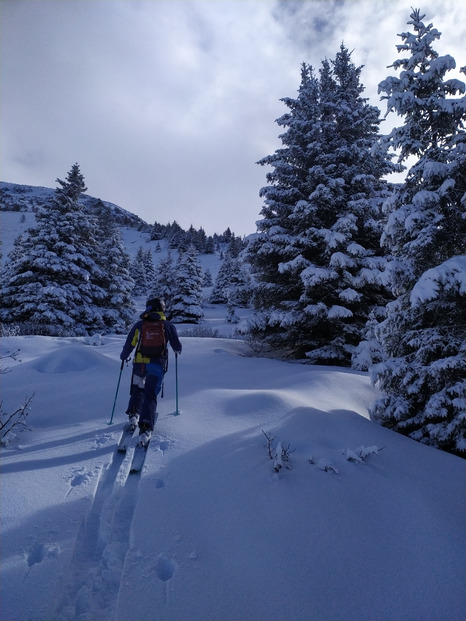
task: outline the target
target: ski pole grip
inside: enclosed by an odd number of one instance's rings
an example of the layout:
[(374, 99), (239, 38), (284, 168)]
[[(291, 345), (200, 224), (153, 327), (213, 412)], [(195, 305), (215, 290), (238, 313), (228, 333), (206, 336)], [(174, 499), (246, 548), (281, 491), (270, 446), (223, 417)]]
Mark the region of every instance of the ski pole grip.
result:
[(126, 361), (122, 360), (121, 363), (120, 371), (121, 370), (123, 370), (124, 366), (124, 362)]

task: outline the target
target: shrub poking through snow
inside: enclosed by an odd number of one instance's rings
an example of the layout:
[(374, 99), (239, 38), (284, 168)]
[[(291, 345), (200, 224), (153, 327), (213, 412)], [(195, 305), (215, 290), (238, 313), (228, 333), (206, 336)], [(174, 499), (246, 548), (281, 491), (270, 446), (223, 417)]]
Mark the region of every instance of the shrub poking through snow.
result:
[(327, 472), (331, 472), (337, 475), (339, 472), (330, 458), (322, 458), (318, 459), (311, 456), (308, 462), (312, 465), (316, 465), (318, 469)]
[[(0, 445), (7, 446), (11, 440), (15, 437), (13, 430), (17, 431), (29, 429), (28, 428), (25, 421), (30, 409), (30, 404), (34, 395), (32, 395), (26, 399), (25, 403), (19, 407), (12, 413), (10, 414), (3, 410), (3, 403), (0, 401)], [(0, 359), (10, 358), (16, 361), (19, 349), (15, 353), (6, 352), (0, 355)], [(8, 368), (1, 367), (0, 370), (0, 374), (4, 374), (8, 372)]]
[(26, 424), (26, 419), (29, 413), (32, 399), (34, 395), (32, 395), (26, 399), (25, 403), (17, 408), (14, 412), (10, 414), (3, 410), (2, 402), (0, 405), (0, 445), (7, 446), (11, 440), (15, 437), (15, 431), (23, 431), (29, 429)]
[(289, 443), (285, 444), (280, 440), (276, 446), (274, 443), (277, 437), (273, 437), (262, 430), (266, 438), (266, 445), (268, 456), (274, 461), (274, 470), (277, 474), (283, 467), (290, 469), (289, 460), (290, 453), (294, 452)]
[(343, 455), (345, 455), (346, 460), (358, 463), (364, 463), (364, 460), (370, 455), (377, 454), (386, 447), (378, 447), (374, 445), (369, 447), (361, 446), (357, 449), (353, 450), (349, 449), (342, 450)]

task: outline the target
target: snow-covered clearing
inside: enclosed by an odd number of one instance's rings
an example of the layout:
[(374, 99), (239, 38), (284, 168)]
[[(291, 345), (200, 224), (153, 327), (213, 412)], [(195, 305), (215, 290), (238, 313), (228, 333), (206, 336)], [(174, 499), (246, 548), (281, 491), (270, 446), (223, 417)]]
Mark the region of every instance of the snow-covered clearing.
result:
[[(366, 374), (345, 369), (307, 366), (254, 357), (244, 342), (226, 339), (182, 337), (184, 349), (178, 363), (180, 416), (175, 416), (174, 357), (166, 377), (164, 398), (159, 401), (159, 419), (142, 474), (129, 474), (131, 451), (125, 456), (115, 452), (124, 421), (131, 370), (123, 370), (113, 425), (108, 426), (120, 369), (119, 356), (124, 336), (105, 336), (101, 346), (87, 345), (83, 339), (30, 336), (2, 338), (2, 350), (21, 350), (17, 361), (3, 362), (11, 371), (2, 376), (3, 408), (10, 412), (34, 392), (28, 430), (18, 435), (2, 452), (1, 489), (1, 620), (10, 621), (65, 619), (134, 621), (167, 620), (459, 620), (465, 618), (465, 460), (420, 445), (369, 421), (367, 410), (375, 395)], [(289, 460), (279, 472), (274, 472), (263, 431), (289, 449)]]

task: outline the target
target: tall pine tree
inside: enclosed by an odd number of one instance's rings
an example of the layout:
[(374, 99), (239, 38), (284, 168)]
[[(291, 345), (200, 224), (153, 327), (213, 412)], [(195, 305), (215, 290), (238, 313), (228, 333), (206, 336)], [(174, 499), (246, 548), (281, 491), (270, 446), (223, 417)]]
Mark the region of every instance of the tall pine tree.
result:
[(177, 278), (176, 275), (176, 268), (170, 251), (168, 251), (166, 258), (161, 258), (157, 264), (154, 275), (154, 279), (152, 285), (149, 296), (165, 299), (167, 316), (171, 313), (172, 300), (176, 287)]
[(102, 301), (102, 315), (106, 329), (119, 333), (127, 332), (128, 325), (134, 320), (135, 307), (132, 300), (132, 291), (134, 283), (130, 276), (130, 258), (124, 247), (121, 233), (116, 225), (111, 213), (99, 199), (96, 206), (97, 224), (97, 232), (96, 239), (99, 252), (98, 262), (101, 269), (102, 278), (99, 284), (106, 293), (105, 297)]
[(189, 323), (198, 324), (202, 320), (204, 313), (202, 309), (202, 269), (198, 257), (196, 249), (191, 244), (186, 251), (180, 253), (176, 268), (176, 289), (173, 294), (170, 306), (170, 319), (175, 323)]
[[(292, 271), (292, 262), (301, 263), (300, 252), (295, 243), (295, 224), (292, 219), (295, 208), (308, 198), (307, 172), (314, 165), (320, 148), (317, 124), (319, 120), (319, 84), (311, 66), (303, 64), (301, 68), (301, 81), (296, 99), (288, 98), (281, 99), (290, 110), (275, 122), (286, 131), (279, 136), (284, 146), (258, 162), (257, 164), (271, 166), (273, 170), (266, 174), (268, 185), (260, 189), (260, 196), (264, 198), (264, 204), (261, 211), (262, 219), (257, 222), (257, 233), (249, 236), (245, 256), (250, 265), (256, 284), (254, 292), (254, 303), (256, 315), (249, 325), (249, 331), (255, 337), (263, 338), (278, 348), (289, 348), (288, 329), (289, 314), (294, 309), (303, 291), (303, 285), (299, 277), (299, 265)], [(280, 269), (285, 263), (289, 269)]]
[[(355, 349), (362, 337), (369, 315), (374, 307), (386, 305), (388, 294), (382, 281), (386, 262), (379, 243), (382, 226), (382, 203), (389, 189), (381, 177), (392, 169), (390, 159), (378, 140), (379, 110), (368, 104), (361, 94), (364, 89), (360, 82), (361, 68), (354, 65), (347, 49), (342, 45), (335, 61), (323, 61), (319, 81), (314, 76), (310, 67), (303, 65), (301, 86), (297, 100), (284, 100), (292, 112), (277, 121), (290, 129), (280, 137), (286, 146), (261, 162), (274, 166), (274, 171), (267, 176), (270, 185), (261, 191), (267, 201), (262, 213), (266, 217), (258, 225), (260, 232), (251, 242), (247, 253), (258, 283), (256, 306), (262, 311), (265, 339), (299, 358), (305, 358), (313, 363), (349, 365)], [(258, 321), (255, 317), (253, 330), (257, 331)]]
[(464, 215), (466, 164), (466, 118), (465, 83), (455, 79), (445, 80), (446, 73), (456, 66), (452, 56), (440, 57), (432, 45), (441, 35), (431, 24), (426, 25), (419, 10), (414, 10), (409, 23), (414, 31), (401, 34), (403, 42), (397, 49), (407, 54), (391, 66), (401, 70), (400, 77), (389, 77), (379, 85), (390, 110), (404, 117), (404, 125), (393, 130), (388, 137), (389, 144), (400, 152), (401, 161), (413, 156), (417, 160), (409, 170), (405, 183), (387, 204), (389, 217), (382, 240), (394, 257), (390, 265), (391, 284), (397, 299), (389, 305), (387, 318), (378, 328), (377, 332), (385, 360), (373, 369), (373, 377), (383, 394), (373, 407), (373, 414), (381, 423), (414, 439), (460, 455), (466, 456), (466, 370), (465, 257), (466, 222)]
[(146, 255), (142, 246), (140, 246), (130, 266), (130, 271), (131, 277), (134, 283), (132, 294), (135, 296), (147, 296), (149, 289), (150, 291), (151, 284), (148, 279), (145, 267)]

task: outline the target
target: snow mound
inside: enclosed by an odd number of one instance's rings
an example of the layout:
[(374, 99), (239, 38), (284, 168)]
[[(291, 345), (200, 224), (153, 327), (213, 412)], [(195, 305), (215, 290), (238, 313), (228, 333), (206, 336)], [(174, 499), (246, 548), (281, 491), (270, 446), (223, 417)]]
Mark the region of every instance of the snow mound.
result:
[(91, 349), (88, 349), (84, 346), (75, 345), (77, 346), (68, 346), (43, 356), (31, 363), (31, 367), (41, 373), (48, 373), (50, 374), (86, 371), (93, 367), (99, 367), (102, 363), (103, 355)]

